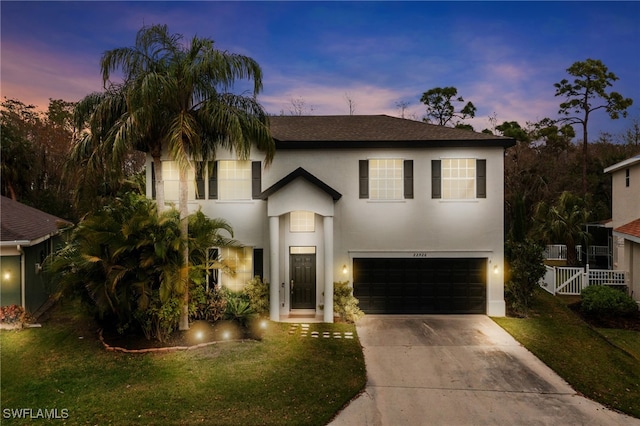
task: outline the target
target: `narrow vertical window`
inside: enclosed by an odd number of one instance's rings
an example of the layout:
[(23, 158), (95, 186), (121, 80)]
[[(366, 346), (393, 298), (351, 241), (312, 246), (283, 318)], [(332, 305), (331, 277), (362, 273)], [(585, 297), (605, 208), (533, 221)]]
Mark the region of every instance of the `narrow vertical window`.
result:
[(628, 187), (630, 186), (630, 170), (628, 167), (625, 171), (625, 186)]

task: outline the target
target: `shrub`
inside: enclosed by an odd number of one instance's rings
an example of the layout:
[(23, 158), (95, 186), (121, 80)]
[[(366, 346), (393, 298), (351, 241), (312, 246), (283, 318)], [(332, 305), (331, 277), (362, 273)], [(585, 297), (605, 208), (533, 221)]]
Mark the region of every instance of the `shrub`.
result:
[(349, 322), (355, 322), (365, 314), (358, 308), (359, 300), (353, 296), (353, 290), (348, 281), (343, 282), (334, 282), (334, 310), (339, 316), (341, 320)]
[(250, 321), (255, 317), (256, 313), (251, 307), (250, 302), (246, 295), (229, 291), (228, 290), (226, 295), (227, 301), (225, 313), (225, 319), (236, 321), (237, 323), (246, 328), (248, 327)]
[(14, 305), (2, 306), (0, 308), (0, 322), (7, 323), (11, 324), (25, 321), (27, 315), (22, 306), (17, 305), (13, 304)]
[(269, 313), (269, 293), (270, 291), (268, 282), (263, 282), (259, 276), (255, 276), (253, 279), (249, 280), (243, 290), (243, 294), (248, 298), (251, 309), (258, 315), (264, 315)]
[(203, 285), (192, 286), (190, 293), (190, 314), (193, 320), (205, 320), (211, 322), (215, 322), (224, 318), (225, 312), (226, 312), (227, 302), (224, 292), (215, 288), (205, 289)]
[(163, 303), (157, 295), (151, 301), (149, 305), (146, 309), (139, 309), (134, 312), (134, 316), (138, 322), (144, 334), (147, 339), (156, 339), (162, 342), (166, 341), (174, 330), (178, 329), (178, 324), (181, 314), (181, 301), (179, 297), (173, 297)]
[(581, 309), (584, 314), (589, 316), (601, 318), (607, 318), (632, 315), (638, 310), (638, 305), (633, 299), (622, 291), (608, 286), (601, 286), (593, 285), (582, 290), (581, 295), (582, 299), (581, 304)]
[(519, 315), (526, 316), (532, 302), (534, 293), (537, 288), (540, 280), (546, 272), (543, 261), (543, 248), (527, 238), (524, 242), (517, 242), (511, 241), (506, 244), (506, 258), (509, 265), (509, 275), (505, 282), (505, 300), (512, 313)]

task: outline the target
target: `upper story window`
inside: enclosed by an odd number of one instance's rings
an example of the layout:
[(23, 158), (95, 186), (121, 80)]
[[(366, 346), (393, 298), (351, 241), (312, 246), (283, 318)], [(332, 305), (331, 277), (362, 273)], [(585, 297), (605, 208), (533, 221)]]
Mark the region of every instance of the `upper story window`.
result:
[(315, 213), (311, 211), (292, 211), (290, 214), (290, 232), (315, 232)]
[(219, 160), (208, 165), (206, 172), (208, 175), (208, 199), (231, 200), (249, 200), (260, 197), (261, 192), (261, 161), (227, 160)]
[(173, 161), (162, 161), (162, 175), (164, 183), (164, 195), (166, 200), (179, 200), (179, 189), (180, 175), (178, 166), (177, 162)]
[(223, 200), (242, 200), (251, 199), (251, 161), (222, 160), (218, 162), (218, 199)]
[(364, 198), (374, 200), (394, 200), (409, 199), (413, 198), (413, 161), (390, 158), (378, 159), (360, 160), (359, 164), (360, 194), (360, 198)]
[(625, 186), (628, 187), (630, 186), (630, 170), (628, 167), (625, 171)]
[(482, 160), (470, 158), (446, 158), (439, 160), (432, 160), (432, 198), (460, 200), (480, 198), (486, 198), (486, 160)]

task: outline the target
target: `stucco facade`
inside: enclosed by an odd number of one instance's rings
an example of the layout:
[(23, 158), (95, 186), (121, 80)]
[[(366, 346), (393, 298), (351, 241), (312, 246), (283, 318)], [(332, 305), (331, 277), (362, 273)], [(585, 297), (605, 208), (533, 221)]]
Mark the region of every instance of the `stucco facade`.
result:
[(611, 174), (612, 180), (612, 222), (614, 245), (613, 255), (614, 261), (614, 269), (627, 271), (629, 275), (630, 294), (640, 305), (640, 155), (638, 155), (613, 165), (605, 169), (605, 173)]
[[(262, 249), (264, 278), (271, 284), (271, 319), (278, 320), (295, 311), (315, 315), (327, 322), (333, 321), (332, 298), (334, 281), (354, 281), (354, 259), (373, 258), (447, 258), (479, 258), (485, 260), (486, 302), (484, 312), (493, 316), (504, 316), (504, 184), (503, 167), (504, 149), (512, 143), (511, 139), (492, 137), (465, 131), (464, 140), (460, 140), (460, 130), (454, 129), (449, 139), (438, 136), (435, 140), (403, 141), (394, 140), (346, 142), (319, 140), (300, 141), (280, 135), (277, 127), (272, 130), (277, 149), (273, 162), (266, 166), (259, 151), (253, 150), (250, 161), (260, 162), (260, 196), (252, 199), (232, 200), (209, 199), (208, 194), (198, 201), (191, 190), (190, 211), (201, 209), (207, 216), (224, 218), (232, 225), (235, 238), (247, 246)], [(459, 158), (486, 162), (486, 195), (464, 199), (433, 198), (433, 162)], [(361, 195), (362, 177), (359, 166), (363, 162), (377, 159), (396, 159), (405, 163), (405, 196), (392, 199), (373, 199)], [(297, 250), (312, 255), (315, 261), (315, 306), (297, 311), (292, 304), (292, 256)], [(291, 230), (292, 212), (313, 212), (314, 225), (311, 231), (302, 232)], [(425, 124), (383, 116), (382, 125), (391, 119), (391, 124), (429, 126)], [(151, 159), (147, 159), (147, 193), (152, 193)], [(235, 156), (228, 152), (219, 152), (215, 161), (236, 160)], [(298, 125), (293, 117), (282, 117), (288, 127)], [(167, 202), (178, 202), (166, 193)], [(349, 126), (349, 119), (344, 119), (340, 126)], [(429, 130), (443, 130), (437, 126), (430, 126)], [(379, 119), (372, 119), (371, 124), (376, 124)]]

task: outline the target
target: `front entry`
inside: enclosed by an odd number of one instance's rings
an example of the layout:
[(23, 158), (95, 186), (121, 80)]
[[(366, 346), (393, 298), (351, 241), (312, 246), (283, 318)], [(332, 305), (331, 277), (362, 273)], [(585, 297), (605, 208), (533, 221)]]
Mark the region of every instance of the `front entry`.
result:
[(316, 254), (290, 254), (290, 275), (291, 309), (315, 309), (316, 301)]

